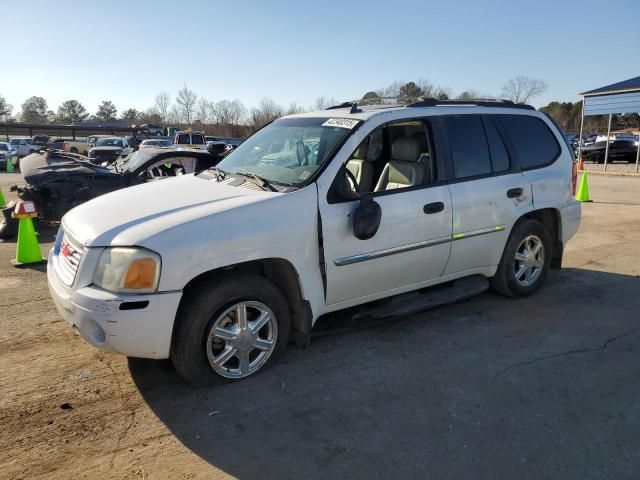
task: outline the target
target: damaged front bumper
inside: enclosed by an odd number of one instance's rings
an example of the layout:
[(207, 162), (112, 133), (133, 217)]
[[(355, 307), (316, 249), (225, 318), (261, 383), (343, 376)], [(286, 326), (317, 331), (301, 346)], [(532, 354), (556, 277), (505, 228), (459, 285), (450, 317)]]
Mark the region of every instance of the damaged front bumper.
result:
[(144, 295), (124, 294), (115, 294), (90, 285), (81, 288), (69, 287), (64, 284), (56, 272), (55, 261), (56, 252), (54, 247), (49, 254), (47, 273), (50, 294), (59, 313), (85, 341), (104, 351), (122, 354), (126, 356), (157, 359), (169, 358), (174, 319), (182, 296), (182, 292), (167, 292)]

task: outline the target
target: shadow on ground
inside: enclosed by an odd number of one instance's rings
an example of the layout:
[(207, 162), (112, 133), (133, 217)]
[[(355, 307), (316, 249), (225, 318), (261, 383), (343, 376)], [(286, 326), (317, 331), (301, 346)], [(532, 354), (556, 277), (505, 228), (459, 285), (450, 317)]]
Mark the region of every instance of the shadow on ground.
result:
[(130, 359), (129, 368), (137, 387), (154, 413), (186, 447), (215, 467), (239, 478), (604, 478), (637, 478), (640, 462), (640, 377), (636, 368), (640, 361), (640, 278), (573, 268), (551, 273), (545, 288), (528, 299), (509, 300), (488, 292), (463, 303), (374, 325), (369, 329), (317, 338), (306, 351), (291, 349), (279, 363), (262, 374), (242, 382), (195, 390), (182, 383), (168, 362)]

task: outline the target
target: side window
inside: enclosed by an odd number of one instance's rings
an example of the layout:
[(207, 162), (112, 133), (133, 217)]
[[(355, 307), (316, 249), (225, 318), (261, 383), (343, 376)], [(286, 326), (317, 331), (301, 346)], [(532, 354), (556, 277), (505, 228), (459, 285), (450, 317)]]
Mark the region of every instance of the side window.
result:
[(197, 145), (201, 145), (205, 143), (204, 141), (204, 137), (201, 135), (195, 134), (193, 135), (192, 136), (192, 143)]
[(378, 128), (369, 134), (354, 151), (350, 156), (346, 164), (347, 174), (347, 186), (353, 190), (357, 190), (361, 192), (380, 192), (408, 188), (416, 186), (434, 183), (437, 179), (435, 152), (433, 148), (433, 139), (430, 122), (420, 119), (412, 119), (394, 123)]
[(510, 139), (522, 169), (530, 169), (540, 167), (548, 164), (554, 161), (560, 153), (560, 147), (554, 136), (546, 124), (538, 118), (530, 116), (520, 115), (500, 115), (501, 122)]
[(455, 178), (459, 179), (469, 177), (480, 175), (491, 174), (492, 170), (487, 141), (481, 117), (478, 115), (452, 115), (446, 117), (446, 125), (454, 171)]
[[(159, 161), (153, 163), (144, 169), (139, 175), (154, 178), (172, 176), (178, 176), (187, 173), (185, 169), (184, 159), (180, 157), (172, 157), (168, 158), (165, 158)], [(190, 171), (193, 171), (193, 159), (188, 159), (191, 167)]]
[(485, 116), (484, 119), (486, 133), (489, 146), (491, 160), (493, 172), (497, 173), (509, 170), (510, 166), (510, 161), (508, 153), (501, 137), (491, 117)]

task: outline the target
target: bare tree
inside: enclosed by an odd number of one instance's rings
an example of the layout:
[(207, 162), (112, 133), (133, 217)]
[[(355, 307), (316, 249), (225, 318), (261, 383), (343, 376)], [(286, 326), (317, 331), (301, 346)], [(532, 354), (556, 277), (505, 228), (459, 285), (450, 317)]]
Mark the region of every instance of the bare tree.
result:
[(201, 97), (197, 102), (195, 109), (195, 114), (197, 118), (203, 125), (205, 128), (210, 116), (210, 109), (210, 102), (205, 99), (206, 98)]
[(171, 100), (170, 94), (166, 92), (162, 92), (155, 96), (155, 100), (154, 109), (162, 119), (162, 124), (166, 125), (167, 123)]
[(186, 124), (191, 125), (195, 111), (195, 108), (198, 96), (191, 90), (185, 84), (183, 89), (179, 90), (178, 94), (176, 98), (176, 102), (178, 106), (181, 117)]
[(181, 121), (181, 113), (179, 108), (178, 105), (172, 105), (168, 111), (167, 113), (166, 120), (167, 124), (179, 124)]
[(315, 103), (312, 107), (313, 110), (323, 110), (332, 106), (342, 103), (333, 97), (329, 97), (321, 96), (315, 99)]
[(282, 116), (284, 111), (283, 107), (274, 102), (273, 100), (267, 97), (262, 98), (258, 107), (254, 107), (251, 111), (251, 120), (253, 127), (257, 129)]
[(502, 96), (507, 99), (520, 104), (525, 103), (530, 99), (543, 93), (547, 90), (547, 84), (542, 80), (532, 78), (523, 76), (518, 76), (518, 77), (508, 80), (504, 86), (502, 92)]
[(242, 102), (238, 99), (234, 99), (229, 105), (228, 114), (229, 123), (231, 128), (230, 131), (230, 135), (234, 137), (236, 125), (239, 125), (242, 120), (246, 114), (246, 108)]
[(292, 102), (286, 110), (285, 114), (288, 115), (296, 114), (301, 113), (305, 111), (304, 107), (303, 107), (296, 102)]

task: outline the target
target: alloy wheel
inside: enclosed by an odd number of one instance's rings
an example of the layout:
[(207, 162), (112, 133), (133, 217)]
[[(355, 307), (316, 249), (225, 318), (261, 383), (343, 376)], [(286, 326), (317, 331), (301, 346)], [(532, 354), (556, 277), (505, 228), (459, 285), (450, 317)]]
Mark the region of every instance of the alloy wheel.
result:
[(265, 364), (275, 349), (278, 334), (277, 321), (272, 311), (265, 304), (255, 301), (242, 301), (230, 307), (217, 317), (211, 326), (207, 337), (206, 350), (208, 361), (215, 372), (226, 378), (244, 378), (256, 372)]

